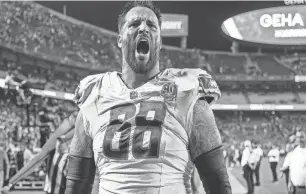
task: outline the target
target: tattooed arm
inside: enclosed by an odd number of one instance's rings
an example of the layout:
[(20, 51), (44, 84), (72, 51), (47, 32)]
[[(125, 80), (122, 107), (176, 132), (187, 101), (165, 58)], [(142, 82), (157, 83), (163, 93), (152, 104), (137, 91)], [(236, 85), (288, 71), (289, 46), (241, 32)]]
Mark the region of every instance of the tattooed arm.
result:
[(206, 100), (198, 100), (194, 106), (193, 110), (192, 123), (192, 128), (190, 132), (190, 153), (193, 160), (200, 176), (203, 185), (207, 194), (230, 194), (232, 193), (224, 160), (223, 153), (221, 138), (220, 134), (215, 121), (214, 115)]
[(90, 194), (92, 189), (92, 185), (94, 180), (95, 174), (95, 165), (93, 155), (92, 140), (85, 132), (86, 127), (83, 116), (82, 111), (80, 111), (77, 118), (75, 126), (75, 132), (70, 147), (68, 163), (68, 167), (66, 189), (65, 194)]

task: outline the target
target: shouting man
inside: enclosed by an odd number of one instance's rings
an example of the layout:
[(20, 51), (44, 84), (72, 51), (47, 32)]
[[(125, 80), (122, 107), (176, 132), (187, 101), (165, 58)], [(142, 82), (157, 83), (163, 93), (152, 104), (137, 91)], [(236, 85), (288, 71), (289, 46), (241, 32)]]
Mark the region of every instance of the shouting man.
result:
[(220, 97), (220, 92), (216, 83), (208, 73), (200, 69), (167, 69), (160, 72), (159, 63), (159, 57), (162, 46), (161, 33), (161, 12), (149, 1), (133, 1), (127, 3), (118, 18), (118, 46), (122, 52), (122, 72), (109, 72), (101, 74), (88, 76), (81, 81), (76, 93), (76, 100), (80, 108), (75, 125), (75, 133), (70, 147), (66, 190), (65, 194), (86, 194), (91, 192), (96, 169), (97, 168), (99, 175), (99, 194), (158, 194), (191, 194), (192, 188), (190, 178), (195, 166), (207, 194), (231, 194), (231, 189), (223, 156), (222, 143), (212, 110), (209, 105)]

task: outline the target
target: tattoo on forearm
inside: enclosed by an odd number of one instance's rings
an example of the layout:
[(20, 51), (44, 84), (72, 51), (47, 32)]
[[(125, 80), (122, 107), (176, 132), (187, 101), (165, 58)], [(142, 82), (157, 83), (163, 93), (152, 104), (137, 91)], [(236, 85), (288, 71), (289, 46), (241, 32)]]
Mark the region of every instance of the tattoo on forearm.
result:
[(77, 118), (75, 125), (75, 131), (71, 144), (69, 153), (72, 155), (89, 158), (93, 157), (92, 143), (92, 139), (85, 133), (84, 128), (83, 117), (80, 112)]
[(195, 105), (193, 111), (193, 126), (190, 133), (190, 153), (193, 160), (198, 156), (204, 153), (208, 152), (217, 147), (221, 145), (221, 139), (219, 131), (216, 124), (214, 115), (208, 103), (204, 100), (198, 100)]

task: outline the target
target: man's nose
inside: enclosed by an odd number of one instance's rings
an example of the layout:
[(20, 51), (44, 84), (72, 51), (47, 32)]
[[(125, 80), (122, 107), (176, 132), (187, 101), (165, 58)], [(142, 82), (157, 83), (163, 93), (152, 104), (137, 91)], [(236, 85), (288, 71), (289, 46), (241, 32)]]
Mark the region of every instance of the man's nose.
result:
[(138, 30), (139, 34), (144, 34), (142, 33), (147, 34), (148, 34), (149, 30), (147, 25), (145, 21), (144, 22), (143, 21), (139, 27), (139, 32)]

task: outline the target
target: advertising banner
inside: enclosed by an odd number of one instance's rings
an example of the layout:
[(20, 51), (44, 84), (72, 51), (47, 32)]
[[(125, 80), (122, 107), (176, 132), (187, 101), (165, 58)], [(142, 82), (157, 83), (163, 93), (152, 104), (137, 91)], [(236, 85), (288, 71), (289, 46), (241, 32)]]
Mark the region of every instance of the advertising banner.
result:
[(235, 39), (248, 42), (254, 43), (274, 45), (289, 46), (302, 46), (306, 45), (306, 5), (297, 5), (293, 6), (286, 6), (263, 9), (253, 11), (240, 14), (232, 17), (224, 21), (221, 27), (223, 33), (228, 36)]
[(161, 31), (161, 35), (164, 37), (179, 37), (188, 36), (188, 17), (187, 15), (179, 14), (162, 14), (162, 20)]

